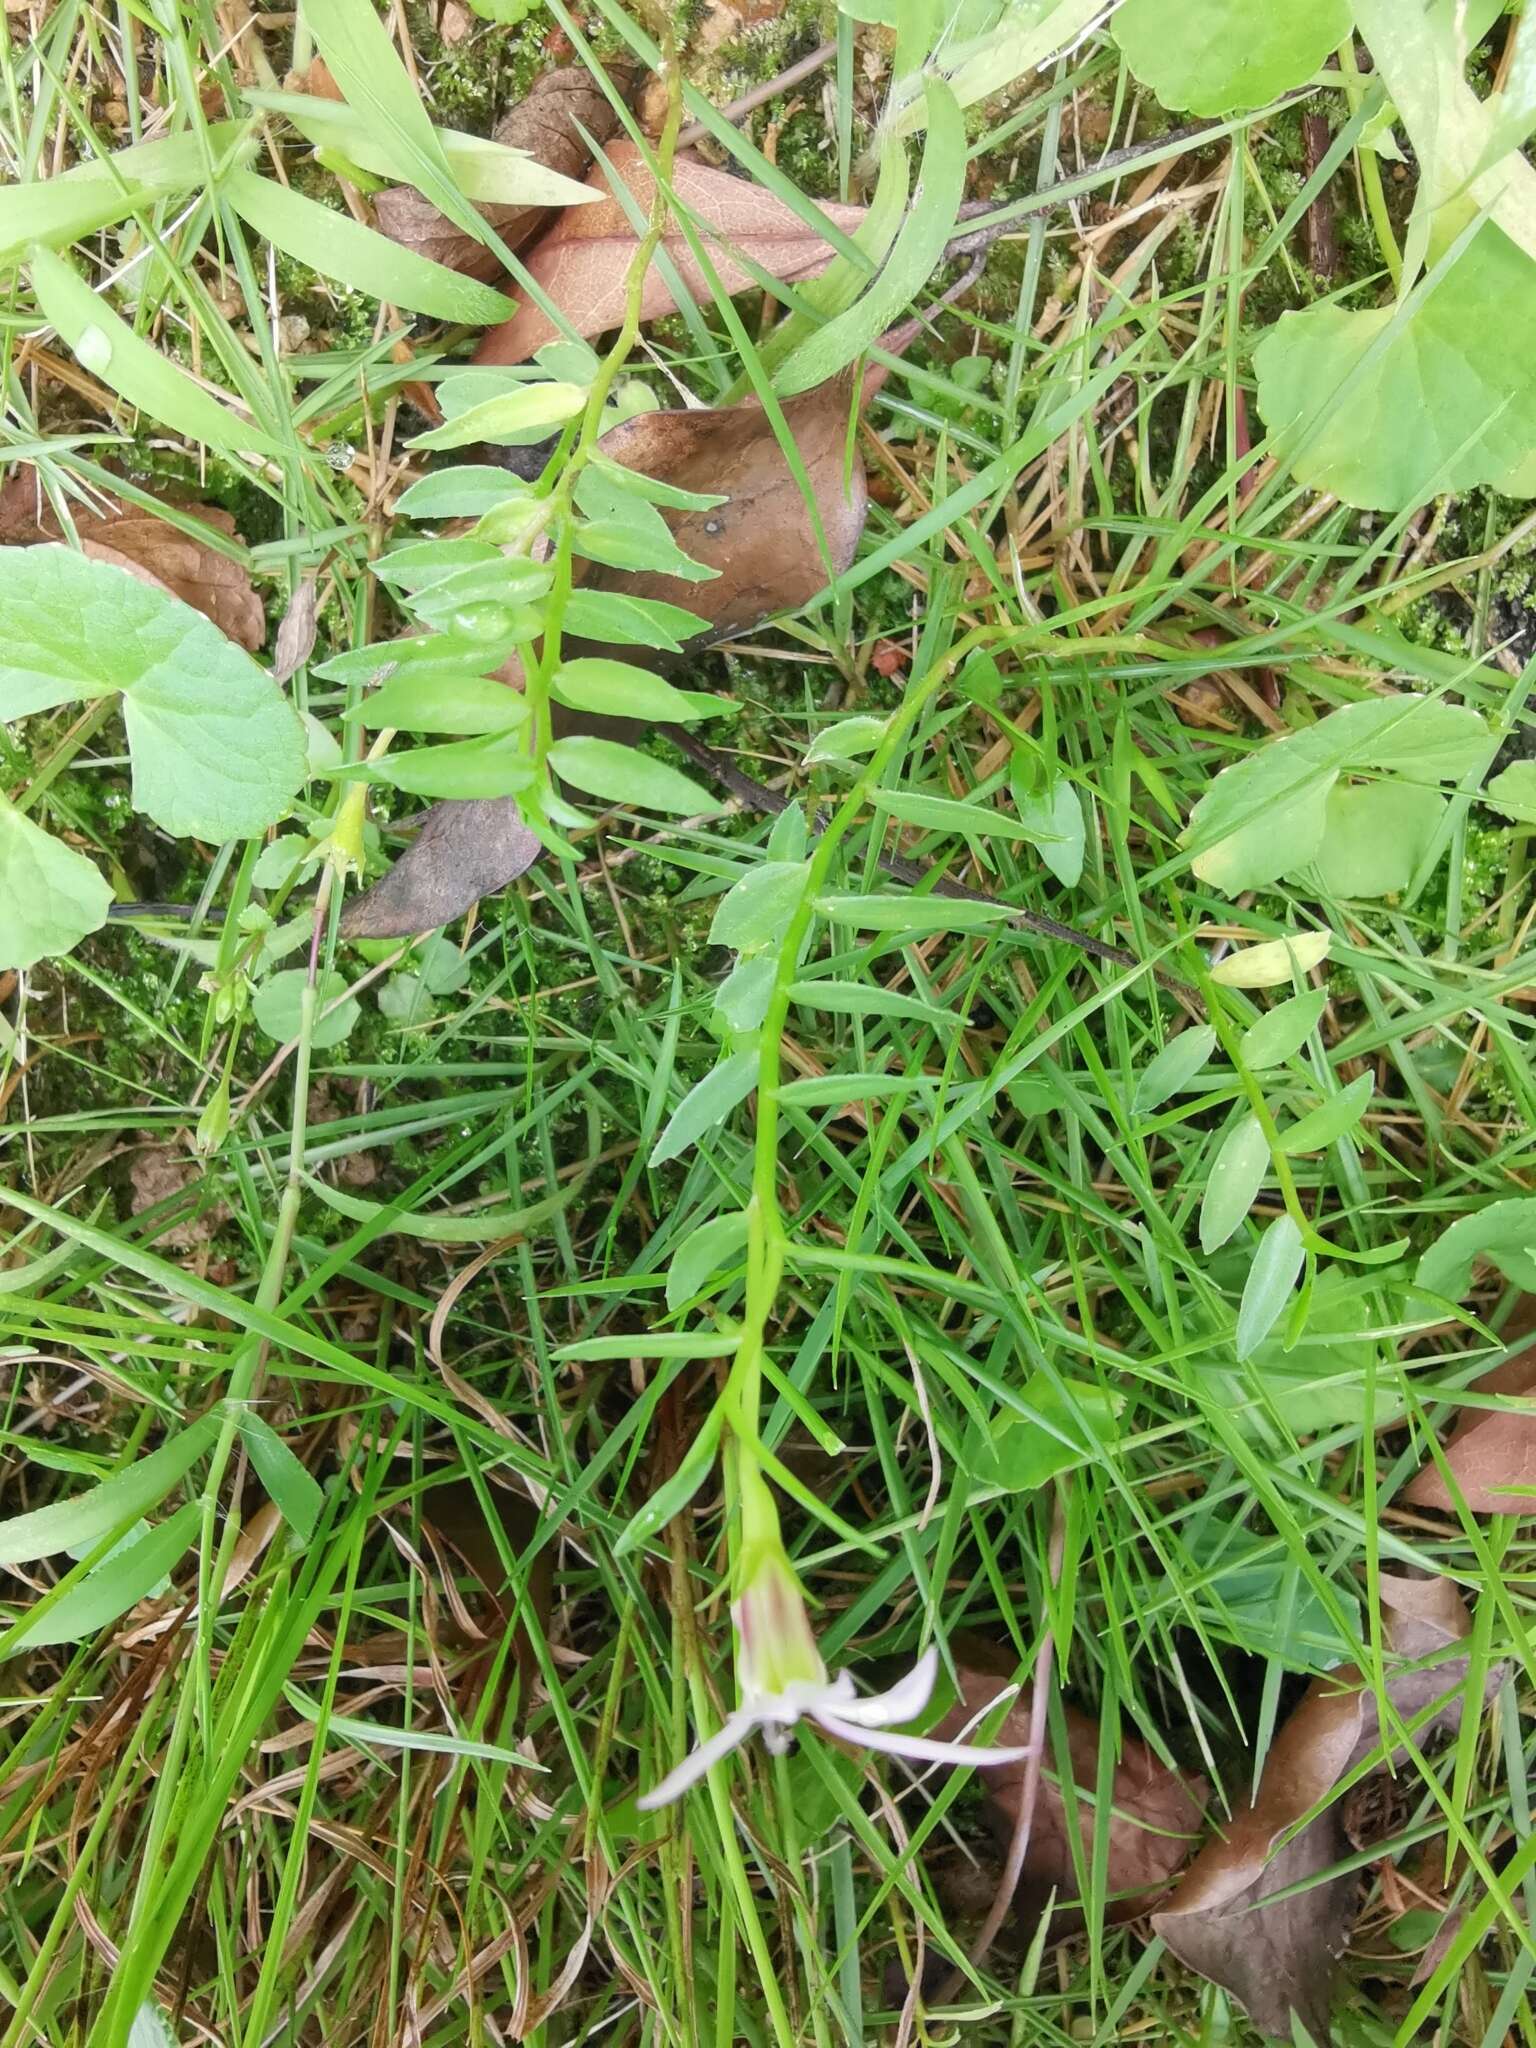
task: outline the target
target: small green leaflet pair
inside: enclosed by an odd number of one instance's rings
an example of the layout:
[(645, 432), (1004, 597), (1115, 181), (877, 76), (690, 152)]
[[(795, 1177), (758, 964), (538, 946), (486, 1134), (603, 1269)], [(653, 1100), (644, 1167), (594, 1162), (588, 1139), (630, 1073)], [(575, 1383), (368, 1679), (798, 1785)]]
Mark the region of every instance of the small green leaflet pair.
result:
[[(132, 764), (133, 805), (173, 836), (219, 841), (258, 835), (282, 815), (303, 784), (307, 772), (306, 733), (299, 716), (265, 671), (198, 612), (155, 585), (60, 545), (6, 549), (0, 561), (0, 719), (9, 721), (73, 702), (120, 696)], [(92, 861), (41, 829), (18, 808), (0, 801), (0, 965), (24, 967), (45, 956), (65, 952), (105, 921), (113, 892)]]

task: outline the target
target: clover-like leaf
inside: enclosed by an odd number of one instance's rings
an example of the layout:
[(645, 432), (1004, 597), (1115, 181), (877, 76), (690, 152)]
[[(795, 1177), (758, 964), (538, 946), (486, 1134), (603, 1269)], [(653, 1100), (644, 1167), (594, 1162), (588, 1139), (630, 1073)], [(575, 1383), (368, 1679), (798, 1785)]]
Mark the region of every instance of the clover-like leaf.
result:
[(1525, 459), (1536, 440), (1536, 376), (1527, 352), (1509, 347), (1507, 338), (1536, 324), (1536, 264), (1492, 222), (1484, 224), (1445, 275), (1399, 306), (1349, 312), (1329, 304), (1284, 314), (1254, 349), (1259, 406), (1279, 452), (1299, 482), (1335, 493), (1356, 507), (1394, 511), (1417, 505), (1433, 495), (1487, 484), (1514, 496), (1536, 494), (1536, 469)]
[(1168, 108), (1208, 116), (1260, 105), (1306, 82), (1352, 31), (1351, 0), (1223, 0), (1125, 0), (1113, 20), (1115, 36), (1133, 73)]
[(0, 799), (0, 968), (26, 968), (42, 957), (64, 953), (105, 922), (113, 892), (92, 862), (45, 831), (12, 806)]
[(134, 803), (170, 833), (216, 840), (259, 833), (278, 817), (306, 778), (306, 746), (303, 722), (269, 676), (198, 611), (112, 564), (92, 560), (61, 545), (9, 550), (0, 591), (0, 718), (13, 718), (66, 702), (122, 693), (132, 761)]

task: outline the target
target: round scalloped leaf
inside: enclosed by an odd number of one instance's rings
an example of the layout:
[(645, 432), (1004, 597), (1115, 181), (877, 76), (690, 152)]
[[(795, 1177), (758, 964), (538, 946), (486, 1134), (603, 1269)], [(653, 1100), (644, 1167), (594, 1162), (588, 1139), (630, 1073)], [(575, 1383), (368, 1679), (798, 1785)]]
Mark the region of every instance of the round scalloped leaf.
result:
[(307, 757), (304, 723), (269, 675), (200, 613), (156, 585), (61, 545), (8, 549), (0, 593), (0, 717), (11, 718), (48, 705), (121, 692), (132, 760), (134, 804), (172, 834), (216, 840), (257, 834), (280, 816), (306, 779)]
[(1491, 222), (1480, 229), (1454, 266), (1428, 293), (1395, 307), (1349, 313), (1329, 304), (1284, 314), (1254, 348), (1259, 407), (1279, 453), (1298, 482), (1335, 493), (1354, 507), (1398, 512), (1439, 494), (1490, 485), (1509, 495), (1536, 493), (1536, 468), (1526, 459), (1536, 440), (1536, 378), (1528, 352), (1510, 345), (1510, 336), (1536, 327), (1536, 264)]
[(1350, 0), (1171, 0), (1125, 0), (1113, 19), (1114, 34), (1132, 72), (1166, 107), (1205, 116), (1261, 105), (1308, 81), (1353, 27)]
[(55, 838), (0, 799), (0, 968), (26, 968), (41, 958), (66, 953), (105, 922), (113, 895), (108, 883), (90, 860)]

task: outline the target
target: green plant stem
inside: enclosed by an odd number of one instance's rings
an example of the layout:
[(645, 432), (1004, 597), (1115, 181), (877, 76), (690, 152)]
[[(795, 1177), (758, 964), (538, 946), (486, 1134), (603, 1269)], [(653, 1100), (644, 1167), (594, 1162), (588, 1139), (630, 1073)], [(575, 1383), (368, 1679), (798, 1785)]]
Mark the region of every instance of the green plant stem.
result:
[(664, 73), (669, 83), (668, 109), (657, 147), (658, 172), (646, 231), (638, 245), (627, 276), (624, 320), (592, 384), (576, 441), (555, 487), (550, 522), (557, 534), (553, 584), (545, 616), (539, 661), (525, 665), (525, 694), (530, 712), (537, 779), (532, 796), (536, 803), (547, 786), (547, 757), (552, 741), (551, 680), (561, 660), (562, 619), (573, 588), (572, 521), (575, 489), (592, 456), (603, 428), (603, 416), (610, 394), (639, 337), (645, 279), (662, 240), (667, 220), (667, 198), (683, 111), (681, 76), (669, 35)]
[[(1370, 147), (1357, 147), (1355, 154), (1367, 210), (1379, 250), (1396, 292), (1401, 290), (1403, 269), (1402, 258), (1391, 222), (1381, 175), (1379, 155)], [(1364, 96), (1365, 84), (1359, 71), (1352, 40), (1347, 38), (1338, 51), (1338, 59), (1351, 112), (1357, 112)]]

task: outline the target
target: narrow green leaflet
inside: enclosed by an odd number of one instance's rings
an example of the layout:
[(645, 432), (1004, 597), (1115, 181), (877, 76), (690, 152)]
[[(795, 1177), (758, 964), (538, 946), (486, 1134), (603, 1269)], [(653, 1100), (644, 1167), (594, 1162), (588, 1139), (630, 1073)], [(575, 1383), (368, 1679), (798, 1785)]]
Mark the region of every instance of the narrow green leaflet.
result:
[(955, 1029), (968, 1020), (962, 1013), (943, 1009), (898, 991), (888, 990), (875, 983), (846, 982), (832, 979), (819, 979), (791, 984), (789, 992), (792, 1002), (836, 1014), (904, 1017), (928, 1023), (940, 1029)]
[(782, 862), (769, 860), (751, 870), (731, 887), (718, 903), (710, 929), (709, 942), (740, 952), (756, 951), (781, 940), (802, 898), (809, 869), (807, 862)]
[(1279, 1134), (1279, 1149), (1286, 1154), (1296, 1154), (1323, 1149), (1359, 1123), (1372, 1096), (1374, 1085), (1372, 1074), (1366, 1072)]
[(720, 1125), (756, 1086), (759, 1064), (756, 1051), (737, 1052), (716, 1065), (684, 1096), (664, 1128), (652, 1152), (650, 1164), (657, 1167), (695, 1147), (701, 1138)]
[(1250, 1113), (1230, 1129), (1218, 1149), (1209, 1174), (1199, 1214), (1199, 1238), (1202, 1251), (1208, 1256), (1231, 1237), (1249, 1212), (1271, 1165), (1269, 1146), (1257, 1117)]
[(174, 835), (221, 840), (258, 833), (276, 820), (302, 785), (308, 769), (305, 729), (297, 713), (268, 675), (206, 617), (159, 587), (58, 544), (7, 550), (0, 590), (0, 717), (10, 718), (42, 705), (121, 692), (132, 760), (134, 804)]
[(889, 721), (868, 715), (856, 715), (820, 728), (803, 758), (806, 766), (853, 760), (872, 753), (886, 735)]
[(0, 1565), (26, 1564), (70, 1549), (88, 1551), (156, 1507), (212, 1445), (220, 1427), (217, 1416), (206, 1415), (158, 1449), (139, 1458), (122, 1471), (71, 1498), (0, 1521)]
[(955, 226), (964, 192), (968, 156), (964, 116), (953, 92), (943, 81), (930, 74), (925, 80), (928, 131), (919, 175), (918, 194), (875, 281), (855, 303), (836, 315), (788, 356), (773, 378), (775, 389), (785, 397), (815, 388), (854, 362), (908, 307), (932, 278)]
[[(431, 449), (447, 449), (478, 443), (538, 439), (584, 410), (588, 393), (577, 385), (561, 382), (528, 384), (488, 399), (450, 418), (441, 426), (416, 437), (413, 446)], [(499, 313), (492, 318), (508, 317)]]
[(577, 589), (570, 594), (565, 611), (565, 626), (571, 637), (648, 647), (667, 652), (680, 652), (686, 642), (709, 632), (709, 622), (695, 613), (660, 600), (604, 591)]
[(1315, 990), (1291, 997), (1278, 1004), (1244, 1032), (1239, 1044), (1239, 1055), (1246, 1067), (1256, 1071), (1280, 1065), (1297, 1052), (1320, 1020), (1329, 1000), (1327, 990)]
[(135, 333), (63, 258), (40, 246), (30, 251), (29, 268), (34, 294), (44, 316), (91, 374), (124, 400), (189, 440), (237, 458), (253, 453), (277, 457), (285, 452), (281, 443), (254, 423), (248, 423), (212, 396), (167, 357)]
[(1536, 439), (1536, 369), (1525, 351), (1508, 347), (1508, 336), (1536, 325), (1536, 262), (1490, 221), (1482, 226), (1447, 273), (1398, 306), (1352, 312), (1324, 304), (1285, 315), (1263, 334), (1254, 351), (1259, 409), (1295, 479), (1363, 508), (1398, 512), (1437, 495), (1487, 485), (1520, 497), (1536, 493), (1536, 476), (1527, 459)]
[(530, 494), (523, 480), (496, 466), (467, 464), (430, 473), (408, 487), (396, 502), (396, 512), (414, 519), (477, 517), (510, 500), (523, 499)]
[(1211, 1027), (1202, 1025), (1184, 1029), (1160, 1050), (1138, 1076), (1132, 1099), (1134, 1113), (1146, 1114), (1186, 1088), (1205, 1069), (1216, 1046), (1217, 1034)]
[(0, 968), (27, 968), (42, 958), (64, 954), (106, 921), (112, 898), (111, 886), (88, 858), (47, 833), (0, 796)]
[(875, 790), (871, 796), (874, 806), (903, 823), (925, 829), (966, 836), (1000, 837), (1018, 841), (1035, 842), (1041, 835), (1035, 826), (980, 803), (928, 795), (920, 791)]
[(390, 753), (376, 764), (372, 777), (411, 793), (437, 799), (481, 799), (515, 795), (531, 786), (533, 769), (523, 737), (485, 737)]
[(88, 1640), (153, 1592), (196, 1539), (201, 1525), (202, 1509), (198, 1502), (188, 1502), (166, 1521), (114, 1550), (98, 1567), (35, 1614), (26, 1612), (0, 1639), (0, 1659), (21, 1649)]
[(817, 912), (828, 919), (845, 922), (870, 930), (924, 932), (942, 930), (977, 931), (1006, 920), (1012, 913), (1007, 904), (913, 893), (868, 895), (834, 894), (816, 899)]
[(521, 693), (488, 676), (408, 670), (390, 677), (345, 716), (375, 729), (390, 727), (411, 731), (466, 735), (504, 733), (527, 722), (528, 709)]
[(588, 657), (563, 662), (553, 673), (549, 685), (558, 702), (592, 713), (664, 722), (685, 722), (700, 717), (696, 696), (678, 690), (652, 671), (610, 658)]
[(637, 805), (674, 815), (689, 816), (712, 813), (722, 808), (718, 800), (687, 776), (635, 749), (612, 741), (583, 736), (558, 740), (548, 753), (551, 766), (559, 776), (587, 794), (624, 805)]
[(666, 1300), (669, 1311), (674, 1311), (704, 1293), (719, 1274), (738, 1261), (747, 1241), (748, 1221), (746, 1211), (734, 1211), (715, 1217), (689, 1234), (675, 1252), (667, 1271)]
[(1063, 887), (1075, 887), (1081, 879), (1086, 853), (1086, 827), (1082, 801), (1075, 787), (1064, 777), (1056, 776), (1042, 792), (1013, 792), (1017, 814), (1026, 835), (1039, 847), (1042, 860)]
[(618, 1560), (660, 1532), (686, 1506), (713, 1472), (716, 1452), (724, 1422), (724, 1407), (717, 1401), (677, 1469), (631, 1518), (614, 1544), (613, 1555)]
[(1252, 1357), (1289, 1303), (1304, 1260), (1304, 1247), (1299, 1227), (1288, 1213), (1277, 1218), (1264, 1232), (1246, 1280), (1238, 1314), (1235, 1343), (1236, 1355), (1241, 1362)]
[(1308, 81), (1352, 31), (1351, 0), (1173, 0), (1125, 0), (1113, 16), (1113, 31), (1132, 73), (1168, 108), (1206, 116), (1261, 105)]
[(278, 249), (346, 287), (444, 321), (466, 324), (489, 324), (510, 318), (515, 306), (504, 294), (411, 250), (338, 211), (248, 171), (236, 171), (224, 181), (220, 191), (248, 226)]

